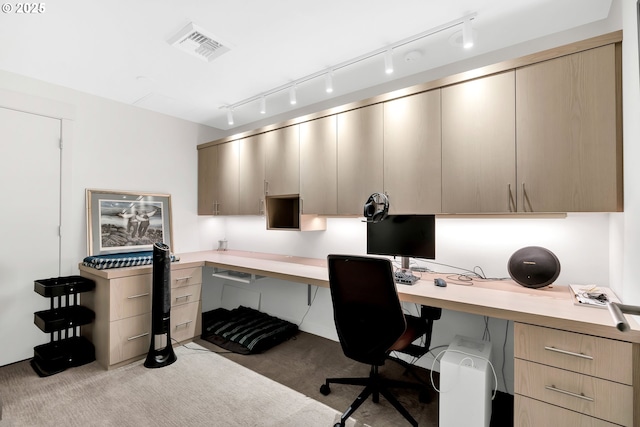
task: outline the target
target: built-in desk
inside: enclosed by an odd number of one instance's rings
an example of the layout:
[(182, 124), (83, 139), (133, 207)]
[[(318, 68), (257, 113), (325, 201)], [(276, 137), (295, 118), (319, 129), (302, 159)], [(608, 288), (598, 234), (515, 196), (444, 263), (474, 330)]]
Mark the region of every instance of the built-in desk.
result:
[[(619, 425), (640, 427), (640, 325), (628, 318), (631, 330), (624, 333), (616, 329), (607, 310), (575, 306), (567, 286), (555, 285), (541, 289), (525, 288), (510, 280), (496, 281), (475, 280), (471, 286), (449, 284), (446, 288), (435, 287), (432, 279), (439, 276), (422, 272), (422, 279), (412, 286), (398, 285), (398, 293), (402, 301), (514, 321), (515, 389), (515, 426), (558, 425), (558, 419), (565, 426), (610, 426)], [(212, 267), (237, 271), (315, 286), (329, 287), (326, 260), (239, 251), (206, 251), (180, 254), (180, 261), (172, 263), (172, 271)], [(129, 269), (99, 271), (104, 278), (126, 276)], [(151, 266), (133, 267), (138, 275), (151, 272)], [(81, 273), (95, 274), (95, 270), (81, 266)]]

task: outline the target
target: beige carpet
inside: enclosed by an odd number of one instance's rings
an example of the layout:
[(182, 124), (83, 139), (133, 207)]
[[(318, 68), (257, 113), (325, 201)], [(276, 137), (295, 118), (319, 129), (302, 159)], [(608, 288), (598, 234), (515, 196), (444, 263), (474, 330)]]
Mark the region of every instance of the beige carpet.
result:
[(0, 394), (3, 406), (0, 427), (16, 426), (194, 426), (296, 426), (332, 426), (339, 415), (337, 411), (319, 402), (211, 352), (193, 342), (184, 347), (175, 348), (178, 360), (172, 365), (157, 369), (147, 369), (139, 362), (107, 372), (95, 362), (44, 378), (37, 377), (27, 361), (0, 368)]

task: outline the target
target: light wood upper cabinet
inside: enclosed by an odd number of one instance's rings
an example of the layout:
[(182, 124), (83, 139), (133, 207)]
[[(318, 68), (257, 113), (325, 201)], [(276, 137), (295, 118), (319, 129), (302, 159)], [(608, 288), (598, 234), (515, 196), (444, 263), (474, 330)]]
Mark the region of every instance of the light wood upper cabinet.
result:
[(238, 214), (245, 215), (258, 215), (264, 213), (265, 161), (265, 145), (257, 135), (239, 140), (239, 174), (238, 187), (239, 191), (238, 198)]
[(390, 202), (390, 214), (441, 213), (441, 140), (440, 89), (439, 89), (384, 102), (384, 191), (388, 194)]
[(265, 191), (267, 195), (284, 195), (299, 194), (300, 190), (300, 154), (299, 131), (298, 125), (293, 125), (258, 135), (258, 137), (265, 146)]
[(337, 119), (337, 198), (338, 215), (363, 215), (363, 205), (373, 192), (383, 192), (383, 104), (375, 104), (366, 107), (338, 114)]
[(515, 85), (515, 71), (511, 71), (457, 84), (442, 89), (442, 211), (446, 213), (493, 213), (516, 212), (516, 192)]
[(337, 168), (336, 145), (336, 116), (332, 115), (300, 124), (300, 195), (303, 214), (337, 215)]
[(215, 215), (217, 208), (216, 204), (218, 194), (217, 176), (218, 150), (217, 146), (209, 146), (198, 150), (198, 215)]
[(239, 211), (239, 151), (240, 141), (237, 140), (218, 145), (218, 154), (217, 181), (218, 187), (217, 210), (217, 214), (222, 215), (237, 215)]
[(622, 148), (620, 118), (620, 87), (616, 68), (618, 63), (615, 45), (608, 45), (521, 68), (516, 71), (516, 105), (518, 196), (518, 210), (529, 212), (571, 212), (622, 211)]

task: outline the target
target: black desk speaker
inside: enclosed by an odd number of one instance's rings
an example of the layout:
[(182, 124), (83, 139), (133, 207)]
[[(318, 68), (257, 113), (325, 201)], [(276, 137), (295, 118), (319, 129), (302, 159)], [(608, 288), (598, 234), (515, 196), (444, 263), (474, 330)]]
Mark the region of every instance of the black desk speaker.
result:
[(556, 280), (560, 273), (560, 263), (557, 257), (550, 250), (536, 246), (530, 246), (518, 250), (511, 256), (508, 262), (508, 269), (510, 277), (520, 285), (531, 288), (539, 288), (550, 285)]

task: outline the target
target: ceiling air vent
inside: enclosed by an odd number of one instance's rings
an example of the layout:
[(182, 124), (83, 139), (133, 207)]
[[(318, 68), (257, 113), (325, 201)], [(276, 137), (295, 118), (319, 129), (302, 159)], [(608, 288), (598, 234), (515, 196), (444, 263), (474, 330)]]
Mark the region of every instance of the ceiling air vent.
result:
[(170, 44), (188, 53), (208, 62), (209, 62), (231, 49), (220, 41), (215, 40), (214, 37), (192, 23), (190, 23), (168, 40)]

